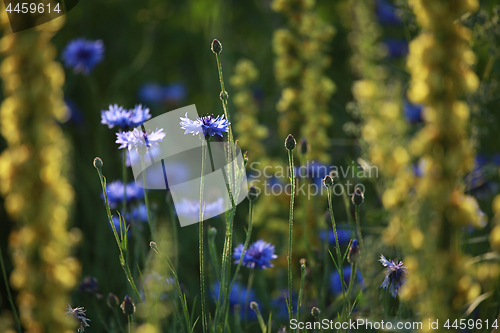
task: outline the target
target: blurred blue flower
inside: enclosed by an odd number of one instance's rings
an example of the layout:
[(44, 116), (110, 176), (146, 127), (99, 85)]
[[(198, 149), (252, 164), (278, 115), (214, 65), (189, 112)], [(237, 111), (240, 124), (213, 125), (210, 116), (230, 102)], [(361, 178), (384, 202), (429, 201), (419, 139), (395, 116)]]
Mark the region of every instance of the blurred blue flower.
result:
[[(138, 206), (133, 208), (130, 212), (128, 216), (132, 221), (144, 222), (148, 222), (148, 215), (147, 208), (145, 204), (141, 204)], [(144, 193), (143, 190), (142, 193)]]
[(412, 104), (405, 100), (404, 103), (404, 108), (405, 116), (409, 123), (414, 124), (423, 122), (422, 114), (423, 106), (419, 104), (415, 105), (416, 104)]
[(381, 25), (399, 25), (402, 23), (401, 19), (397, 14), (397, 9), (391, 4), (385, 0), (376, 0), (375, 3), (376, 4), (375, 11), (378, 20)]
[(165, 133), (163, 133), (163, 129), (157, 129), (154, 131), (149, 131), (149, 133), (144, 132), (138, 128), (134, 128), (132, 131), (120, 132), (116, 133), (117, 137), (116, 143), (120, 144), (119, 149), (126, 148), (131, 149), (136, 148), (139, 152), (155, 145), (162, 141), (165, 136)]
[(322, 180), (330, 173), (331, 167), (327, 166), (327, 165), (317, 161), (308, 162), (308, 161), (306, 165), (302, 166), (295, 166), (295, 173), (296, 177), (301, 178), (306, 178), (310, 179), (312, 183), (316, 184), (320, 189), (322, 186)]
[[(248, 295), (248, 303), (244, 304), (247, 298), (247, 288), (239, 283), (240, 282), (235, 282), (230, 292), (229, 297), (229, 303), (230, 311), (234, 311), (234, 306), (238, 304), (240, 305), (240, 315), (243, 319), (245, 311), (245, 308), (247, 308), (248, 318), (252, 320), (258, 319), (254, 311), (250, 309), (250, 303), (255, 302), (260, 303), (256, 297), (254, 290), (250, 288)], [(212, 300), (218, 300), (220, 288), (220, 283), (216, 282), (210, 292)]]
[(385, 38), (382, 42), (386, 47), (388, 52), (388, 56), (391, 58), (396, 58), (404, 56), (408, 54), (408, 44), (406, 40), (401, 39), (389, 38)]
[(121, 128), (128, 128), (130, 123), (130, 111), (126, 110), (121, 106), (117, 106), (119, 104), (109, 105), (109, 109), (101, 112), (101, 124), (107, 125), (110, 128), (117, 126)]
[(130, 120), (129, 127), (136, 127), (141, 125), (146, 121), (152, 117), (150, 113), (149, 112), (149, 108), (143, 108), (142, 104), (139, 104), (129, 111), (130, 113)]
[(178, 103), (184, 100), (186, 96), (186, 88), (184, 84), (180, 83), (173, 83), (169, 85), (161, 85), (153, 83), (144, 83), (139, 89), (138, 93), (139, 99), (147, 103), (157, 104), (168, 103)]
[[(330, 288), (331, 292), (335, 295), (341, 293), (342, 293), (342, 286), (340, 277), (338, 272), (334, 271), (330, 276)], [(350, 283), (351, 271), (351, 266), (347, 266), (343, 268), (343, 274), (344, 282), (348, 289)], [(361, 284), (363, 283), (363, 279), (359, 270), (357, 270), (355, 281), (354, 281), (356, 286), (356, 284)]]
[(224, 117), (224, 115), (215, 117), (212, 115), (206, 115), (198, 116), (196, 120), (189, 119), (186, 113), (184, 118), (180, 116), (181, 122), (180, 124), (182, 129), (186, 130), (184, 134), (192, 133), (194, 135), (201, 133), (205, 136), (211, 136), (217, 135), (223, 137), (222, 132), (228, 132), (228, 127), (230, 124)]
[[(199, 217), (200, 209), (200, 201), (183, 199), (180, 202), (175, 204), (176, 215), (178, 215), (195, 218)], [(214, 202), (206, 203), (204, 205), (203, 211), (206, 216), (213, 216), (218, 215), (222, 212), (224, 212), (224, 203), (223, 198), (220, 198)]]
[[(118, 207), (123, 201), (124, 191), (126, 192), (126, 199), (127, 203), (136, 200), (141, 200), (144, 196), (144, 190), (135, 184), (134, 180), (126, 185), (125, 190), (122, 181), (116, 180), (106, 185), (108, 203), (111, 209)], [(102, 194), (101, 196), (103, 199), (104, 197)]]
[(387, 260), (382, 254), (379, 260), (386, 268), (385, 272), (386, 276), (383, 282), (380, 287), (386, 289), (388, 288), (391, 295), (395, 298), (400, 290), (401, 287), (405, 281), (406, 275), (407, 270), (402, 261), (395, 262), (391, 260)]
[(72, 122), (78, 125), (83, 125), (84, 121), (84, 117), (81, 111), (74, 102), (66, 98), (64, 100), (66, 107), (66, 122)]
[(126, 189), (127, 200), (132, 201), (136, 200), (140, 200), (144, 198), (144, 189), (138, 186), (135, 181), (132, 181), (127, 184)]
[[(350, 241), (351, 237), (351, 233), (350, 232), (340, 228), (337, 228), (337, 234), (340, 247), (341, 246), (347, 245)], [(335, 233), (332, 229), (328, 229), (328, 239), (329, 245), (336, 245), (335, 237)], [(325, 239), (325, 230), (323, 230), (319, 232), (319, 239), (322, 241), (326, 240)]]
[[(288, 319), (288, 309), (287, 305), (288, 291), (284, 290), (277, 297), (273, 298), (271, 304), (273, 308), (273, 317), (276, 317), (280, 319)], [(296, 293), (292, 292), (292, 313), (296, 313), (297, 309), (297, 305), (298, 297)]]
[(142, 104), (136, 105), (134, 109), (126, 110), (122, 107), (116, 104), (114, 105), (110, 105), (108, 110), (104, 111), (101, 111), (101, 124), (107, 125), (110, 128), (117, 126), (123, 129), (127, 129), (139, 126), (143, 124), (147, 120), (151, 118), (151, 115), (148, 108), (143, 108)]
[[(245, 253), (242, 261), (242, 265), (251, 268), (258, 268), (260, 269), (272, 267), (274, 266), (269, 261), (278, 257), (274, 253), (275, 247), (269, 243), (266, 242), (261, 239), (254, 243), (249, 246)], [(237, 264), (241, 257), (244, 248), (244, 244), (240, 244), (234, 249), (233, 258), (235, 259), (234, 263)]]
[(81, 293), (85, 293), (93, 295), (96, 295), (98, 291), (98, 281), (96, 277), (88, 276), (86, 276), (82, 281), (79, 286), (78, 289)]
[(102, 61), (104, 52), (104, 45), (102, 40), (91, 41), (83, 38), (79, 38), (69, 42), (62, 54), (62, 57), (65, 63), (66, 67), (72, 67), (75, 73), (81, 72), (86, 75), (90, 73), (96, 64), (100, 63)]

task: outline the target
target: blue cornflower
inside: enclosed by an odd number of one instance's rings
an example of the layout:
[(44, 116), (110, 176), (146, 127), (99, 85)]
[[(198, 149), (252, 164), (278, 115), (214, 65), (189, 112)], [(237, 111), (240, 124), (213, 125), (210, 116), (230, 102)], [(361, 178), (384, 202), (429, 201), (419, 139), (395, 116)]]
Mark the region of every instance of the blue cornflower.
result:
[(144, 198), (144, 189), (138, 186), (135, 182), (136, 181), (132, 181), (127, 184), (126, 189), (127, 201), (129, 201), (140, 200)]
[(96, 295), (98, 291), (98, 281), (96, 277), (88, 276), (86, 276), (80, 284), (78, 288), (78, 289), (81, 293), (85, 293), (93, 295)]
[[(350, 232), (340, 228), (337, 228), (337, 233), (339, 244), (339, 246), (343, 246), (348, 244), (351, 238)], [(328, 241), (329, 245), (336, 245), (335, 236), (335, 232), (331, 229), (329, 229), (328, 234)], [(323, 230), (319, 232), (319, 239), (322, 241), (326, 240), (325, 239), (325, 231)]]
[(141, 125), (147, 120), (151, 118), (151, 114), (149, 112), (149, 108), (145, 108), (140, 104), (136, 105), (134, 109), (127, 110), (122, 107), (116, 104), (114, 105), (110, 105), (108, 110), (101, 112), (101, 124), (106, 124), (110, 128), (117, 126), (123, 129), (133, 128)]
[[(330, 288), (333, 294), (338, 294), (342, 292), (342, 288), (341, 281), (339, 274), (336, 270), (331, 274), (330, 279)], [(351, 268), (352, 267), (348, 266), (343, 268), (343, 275), (345, 286), (349, 287), (351, 274)], [(361, 284), (363, 283), (363, 279), (359, 270), (357, 270), (357, 275), (355, 278), (355, 284)]]
[(94, 67), (94, 66), (102, 61), (104, 52), (104, 45), (102, 40), (91, 41), (81, 38), (70, 41), (63, 52), (62, 57), (65, 63), (66, 67), (70, 67), (74, 68), (74, 72), (77, 73), (81, 72), (86, 75), (90, 73)]
[(149, 131), (149, 133), (144, 132), (137, 128), (135, 128), (131, 131), (125, 132), (121, 132), (116, 133), (117, 137), (116, 143), (120, 144), (119, 149), (126, 148), (130, 149), (136, 148), (140, 153), (146, 149), (155, 145), (162, 141), (166, 134), (163, 133), (163, 129), (157, 129), (154, 131)]
[(205, 136), (210, 136), (218, 135), (223, 137), (222, 132), (228, 132), (228, 127), (230, 124), (224, 117), (224, 115), (215, 117), (212, 115), (206, 115), (198, 116), (196, 120), (189, 119), (186, 111), (185, 117), (180, 117), (181, 121), (181, 128), (186, 130), (184, 134), (191, 133), (194, 135), (201, 133)]
[[(256, 267), (261, 269), (265, 268), (274, 267), (269, 261), (278, 257), (274, 253), (275, 246), (260, 239), (254, 243), (249, 246), (245, 253), (242, 261), (242, 265), (250, 268), (254, 268)], [(234, 249), (233, 258), (235, 259), (235, 263), (238, 263), (241, 257), (244, 248), (244, 244), (240, 244)]]
[(147, 222), (148, 220), (148, 215), (147, 208), (144, 204), (140, 204), (140, 205), (132, 209), (128, 215), (131, 220), (141, 222)]
[(383, 43), (386, 47), (388, 52), (388, 56), (391, 58), (396, 58), (404, 56), (408, 54), (409, 49), (406, 40), (393, 38), (384, 38)]
[(85, 312), (87, 311), (83, 308), (85, 307), (80, 307), (72, 308), (68, 303), (66, 314), (69, 315), (73, 316), (78, 322), (79, 323), (79, 327), (78, 327), (76, 332), (81, 333), (85, 331), (85, 327), (91, 326), (87, 323), (92, 320), (86, 318)]
[(382, 265), (386, 267), (386, 276), (383, 282), (380, 287), (386, 289), (388, 288), (391, 294), (395, 299), (400, 289), (404, 282), (406, 277), (407, 268), (404, 266), (402, 261), (395, 262), (391, 260), (387, 260), (382, 254), (379, 260), (382, 264)]
[(126, 110), (121, 106), (115, 105), (109, 105), (109, 109), (105, 111), (101, 111), (101, 124), (107, 125), (110, 128), (117, 126), (121, 128), (128, 128), (130, 123), (130, 111)]
[[(200, 202), (195, 200), (191, 201), (186, 199), (181, 199), (183, 200), (175, 205), (176, 214), (182, 216), (194, 218), (198, 218), (200, 214)], [(224, 208), (224, 202), (223, 198), (219, 198), (219, 199), (213, 202), (207, 203), (204, 204), (203, 211), (205, 216), (215, 216), (225, 211)]]
[(72, 122), (80, 126), (84, 124), (84, 117), (81, 111), (74, 102), (66, 98), (64, 100), (66, 107), (66, 120), (61, 122)]
[(149, 108), (143, 108), (142, 104), (139, 104), (134, 107), (134, 109), (129, 110), (130, 114), (130, 122), (129, 127), (136, 127), (141, 125), (146, 121), (152, 117), (150, 113), (149, 112)]
[(422, 114), (423, 106), (419, 104), (412, 104), (407, 101), (404, 101), (404, 112), (407, 119), (409, 123), (414, 124), (423, 122)]
[(397, 15), (397, 9), (392, 5), (388, 2), (384, 0), (375, 0), (376, 6), (375, 10), (379, 23), (383, 25), (401, 25), (401, 18)]
[[(141, 200), (144, 196), (144, 190), (138, 186), (133, 181), (127, 184), (125, 188), (121, 180), (117, 180), (110, 183), (106, 185), (107, 193), (108, 203), (111, 209), (118, 207), (123, 201), (124, 191), (126, 192), (126, 199), (127, 203), (136, 200)], [(104, 198), (103, 194), (101, 198)]]
[(178, 103), (185, 99), (186, 95), (186, 88), (184, 84), (180, 83), (175, 83), (168, 85), (161, 85), (153, 83), (146, 83), (140, 87), (138, 93), (139, 99), (145, 102), (150, 103), (158, 104), (167, 103)]
[[(240, 282), (235, 282), (230, 292), (229, 297), (229, 301), (230, 311), (234, 311), (234, 306), (238, 304), (240, 305), (240, 316), (243, 317), (245, 313), (245, 309), (246, 307), (249, 319), (253, 320), (257, 319), (255, 312), (250, 310), (250, 303), (255, 302), (260, 303), (256, 297), (254, 290), (250, 289), (247, 296), (247, 288), (239, 283)], [(210, 289), (211, 296), (210, 298), (216, 301), (218, 300), (220, 288), (220, 283), (216, 282), (211, 290)], [(244, 302), (248, 299), (248, 303)]]

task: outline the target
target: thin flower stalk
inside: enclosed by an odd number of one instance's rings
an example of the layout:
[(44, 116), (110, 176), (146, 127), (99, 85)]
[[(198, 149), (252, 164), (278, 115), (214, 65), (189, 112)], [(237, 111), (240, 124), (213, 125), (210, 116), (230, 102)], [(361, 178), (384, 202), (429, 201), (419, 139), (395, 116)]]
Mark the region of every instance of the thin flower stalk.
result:
[(293, 164), (293, 149), (288, 149), (288, 155), (290, 171), (291, 197), (290, 195), (289, 221), (289, 228), (288, 251), (288, 273), (287, 271), (288, 279), (288, 306), (289, 320), (292, 320), (293, 316), (292, 303), (292, 284), (293, 286), (292, 277), (292, 256), (293, 234), (293, 214), (295, 187), (294, 162)]
[[(199, 220), (200, 218), (199, 227), (199, 248), (200, 282), (201, 298), (202, 320), (203, 332), (205, 333), (207, 329), (206, 304), (205, 291), (205, 283), (204, 260), (204, 237), (203, 214), (203, 204), (204, 182), (203, 184), (205, 169), (205, 160), (206, 156), (205, 147), (205, 141), (202, 141), (202, 162), (200, 184), (200, 199)], [(212, 160), (212, 170), (214, 171)]]

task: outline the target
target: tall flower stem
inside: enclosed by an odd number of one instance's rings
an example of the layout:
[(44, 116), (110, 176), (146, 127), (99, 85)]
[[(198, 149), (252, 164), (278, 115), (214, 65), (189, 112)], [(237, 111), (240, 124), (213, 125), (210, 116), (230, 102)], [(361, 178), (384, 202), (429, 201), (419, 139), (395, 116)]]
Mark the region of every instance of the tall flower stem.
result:
[[(249, 296), (253, 283), (255, 273), (255, 269), (251, 269), (249, 275), (246, 292), (245, 298), (244, 309), (244, 321), (247, 322), (248, 316), (249, 300)], [(242, 256), (243, 258), (243, 253)]]
[[(311, 263), (313, 258), (310, 247), (308, 239), (307, 228), (307, 202), (308, 204), (307, 196), (304, 194), (302, 202), (302, 227), (303, 245), (305, 248), (306, 253), (307, 257), (307, 260)], [(306, 167), (306, 158), (304, 154), (300, 153), (300, 163), (302, 167)], [(303, 182), (307, 182), (306, 177), (302, 178), (302, 175), (299, 175)], [(300, 188), (301, 184), (299, 183), (296, 187)]]
[[(142, 172), (143, 185), (144, 189), (144, 194), (146, 209), (147, 210), (148, 222), (151, 234), (151, 237), (154, 241), (155, 235), (156, 237), (155, 232), (154, 225), (151, 218), (150, 211), (146, 181), (146, 177), (145, 172)], [(144, 156), (142, 154), (141, 157), (141, 170), (145, 170)]]
[(342, 288), (342, 292), (344, 301), (345, 301), (345, 286), (342, 266), (343, 262), (339, 244), (337, 231), (332, 202), (332, 197), (333, 187), (327, 187), (328, 201), (329, 209), (331, 217), (332, 226), (334, 233), (336, 244), (336, 251), (338, 264), (337, 262), (336, 267), (339, 274)]
[(199, 220), (200, 218), (199, 227), (199, 250), (200, 280), (201, 298), (202, 320), (203, 332), (206, 333), (207, 320), (206, 316), (205, 291), (205, 284), (204, 261), (204, 241), (203, 210), (203, 193), (204, 191), (203, 184), (205, 168), (205, 149), (204, 145), (205, 141), (202, 141), (202, 163), (200, 183), (200, 199)]
[[(233, 164), (235, 153), (233, 142), (234, 142), (231, 124), (228, 127), (228, 132), (227, 161), (230, 162), (233, 167), (229, 169), (228, 182), (226, 183), (233, 206), (230, 212), (226, 214), (226, 230), (222, 262), (221, 285), (217, 302), (217, 307), (214, 320), (214, 329), (217, 329), (218, 322), (221, 317), (224, 322), (223, 325), (223, 331), (226, 332), (226, 321), (229, 305), (229, 294), (230, 290), (229, 286), (230, 264), (231, 251), (232, 247), (233, 221), (236, 208), (232, 196), (231, 189), (235, 179), (235, 172)], [(228, 95), (226, 91), (223, 77), (221, 61), (219, 55), (222, 49), (222, 47), (219, 41), (214, 40), (212, 46), (217, 45), (219, 50), (212, 48), (212, 51), (215, 53), (221, 90), (221, 94), (220, 95), (225, 117), (229, 121), (229, 117), (227, 103)], [(221, 314), (220, 312), (220, 308), (221, 296), (223, 299), (222, 303), (223, 305)]]
[(20, 322), (16, 308), (11, 294), (10, 287), (8, 281), (2, 254), (0, 247), (0, 264), (4, 280), (8, 298), (10, 303), (13, 314), (14, 319), (17, 327), (18, 333), (22, 333)]
[(305, 259), (302, 259), (301, 262), (301, 281), (297, 303), (297, 317), (296, 315), (297, 322), (300, 322), (300, 309), (302, 304), (303, 298), (304, 285), (305, 281), (306, 269), (306, 263)]
[(123, 236), (124, 237), (120, 238), (113, 222), (108, 200), (107, 197), (106, 185), (106, 181), (104, 177), (102, 172), (101, 167), (96, 165), (96, 160), (100, 161), (101, 166), (103, 162), (97, 157), (94, 161), (94, 166), (96, 167), (100, 181), (105, 201), (106, 212), (108, 217), (109, 222), (112, 228), (115, 239), (117, 243), (120, 255), (120, 263), (131, 286), (138, 299), (142, 304), (142, 300), (139, 293), (134, 281), (133, 277), (128, 264), (127, 255), (127, 238), (126, 233), (124, 230), (124, 222), (122, 227), (123, 218), (120, 215), (120, 229)]
[(293, 159), (293, 151), (290, 149), (288, 153), (290, 172), (291, 194), (290, 198), (289, 219), (289, 233), (288, 256), (288, 306), (289, 320), (292, 320), (293, 316), (292, 297), (292, 256), (293, 222), (293, 208), (294, 204), (295, 184), (294, 166)]
[[(176, 269), (178, 268), (179, 247), (178, 242), (178, 228), (176, 219), (175, 215), (174, 206), (173, 200), (171, 195), (170, 192), (167, 195), (166, 200), (169, 212), (172, 225), (173, 238), (174, 244), (174, 260), (173, 264)], [(163, 159), (162, 162), (163, 164)]]
[(361, 249), (364, 250), (364, 242), (362, 236), (360, 222), (360, 215), (359, 208), (360, 210), (360, 205), (355, 205), (355, 216), (357, 232), (357, 236), (359, 240)]
[(128, 333), (132, 333), (132, 319), (131, 317), (133, 316), (129, 315), (127, 316), (128, 322)]
[(248, 248), (251, 236), (253, 221), (254, 200), (249, 200), (249, 217), (248, 228), (246, 237), (243, 249), (239, 260), (232, 280), (230, 286), (230, 290), (231, 290), (236, 280), (244, 258), (246, 251)]
[(127, 175), (127, 169), (126, 165), (127, 157), (127, 149), (123, 149), (123, 155), (122, 172), (123, 192), (122, 211), (122, 213), (125, 217), (126, 215), (126, 203), (127, 197), (126, 193)]
[(351, 269), (350, 280), (347, 293), (348, 302), (349, 308), (347, 313), (350, 314), (352, 310), (351, 307), (351, 295), (354, 284), (355, 279), (357, 271), (356, 272), (357, 268), (355, 262), (351, 263)]

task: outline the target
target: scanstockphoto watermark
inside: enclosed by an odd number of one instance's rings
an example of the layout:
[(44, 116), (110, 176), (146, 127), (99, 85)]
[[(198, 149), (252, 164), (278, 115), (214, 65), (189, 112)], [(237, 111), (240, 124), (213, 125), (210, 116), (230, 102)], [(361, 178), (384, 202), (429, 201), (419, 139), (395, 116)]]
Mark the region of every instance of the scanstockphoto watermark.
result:
[(336, 321), (328, 319), (324, 319), (320, 321), (308, 322), (302, 322), (295, 319), (290, 320), (290, 328), (293, 330), (299, 329), (300, 330), (306, 329), (307, 330), (356, 330), (360, 329), (391, 330), (423, 330), (423, 322), (416, 322), (404, 321), (394, 322), (381, 320), (380, 322), (374, 321), (370, 321), (366, 319), (358, 319), (354, 320), (350, 319), (347, 321)]
[[(336, 180), (332, 190), (334, 195), (341, 196), (345, 193), (350, 197), (358, 186), (364, 193), (365, 189), (363, 184), (356, 180), (371, 178), (378, 178), (378, 168), (375, 166), (367, 166), (363, 167), (358, 165), (338, 166), (328, 166), (312, 161), (308, 161), (302, 165), (294, 168), (294, 177), (300, 180), (308, 180), (296, 182), (295, 194), (305, 196), (309, 199), (314, 196), (326, 194), (326, 189), (322, 184), (322, 180), (326, 175), (330, 175)], [(250, 176), (248, 180), (249, 184), (255, 186), (259, 195), (280, 195), (284, 193), (291, 195), (292, 189), (289, 180), (291, 176), (291, 171), (289, 167), (281, 166), (262, 165), (260, 162), (251, 162), (248, 167)]]

